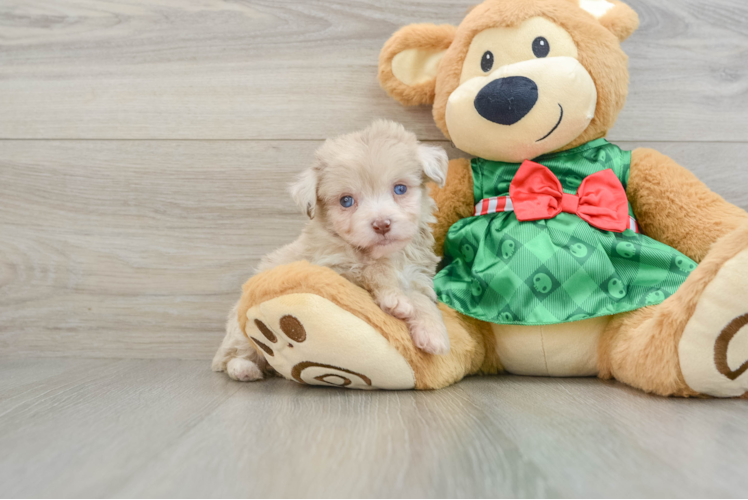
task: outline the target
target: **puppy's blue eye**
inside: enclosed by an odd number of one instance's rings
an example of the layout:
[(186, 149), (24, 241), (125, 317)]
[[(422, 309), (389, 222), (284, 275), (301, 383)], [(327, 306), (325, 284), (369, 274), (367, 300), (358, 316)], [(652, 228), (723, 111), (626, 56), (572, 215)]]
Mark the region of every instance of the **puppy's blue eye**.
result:
[(394, 186), (394, 190), (395, 194), (400, 195), (402, 195), (406, 193), (407, 191), (407, 186), (401, 184)]
[(350, 196), (345, 196), (340, 199), (340, 203), (343, 207), (348, 208), (352, 206), (354, 202), (354, 199)]

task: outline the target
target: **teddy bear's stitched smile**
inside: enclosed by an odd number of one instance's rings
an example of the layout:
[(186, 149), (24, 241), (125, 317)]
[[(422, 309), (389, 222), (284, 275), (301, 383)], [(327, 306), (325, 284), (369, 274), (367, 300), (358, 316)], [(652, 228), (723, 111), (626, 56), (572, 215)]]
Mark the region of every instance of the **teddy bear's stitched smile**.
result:
[(543, 137), (540, 139), (535, 142), (540, 142), (544, 140), (553, 134), (558, 128), (563, 120), (564, 112), (562, 105), (559, 103), (558, 105), (560, 109), (560, 116), (558, 121), (551, 131)]

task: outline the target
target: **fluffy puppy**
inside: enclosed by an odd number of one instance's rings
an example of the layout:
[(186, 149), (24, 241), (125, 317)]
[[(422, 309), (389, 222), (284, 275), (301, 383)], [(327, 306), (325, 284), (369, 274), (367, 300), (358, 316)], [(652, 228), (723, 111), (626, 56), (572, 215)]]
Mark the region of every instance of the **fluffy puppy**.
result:
[[(293, 199), (310, 219), (297, 240), (267, 255), (257, 268), (259, 272), (284, 264), (302, 260), (332, 269), (347, 279), (369, 291), (384, 311), (406, 322), (415, 345), (427, 353), (444, 354), (449, 351), (449, 338), (438, 307), (432, 281), (439, 258), (433, 253), (434, 239), (429, 225), (435, 221), (433, 214), (436, 207), (428, 192), (427, 181), (433, 181), (442, 187), (446, 179), (449, 158), (442, 148), (419, 143), (413, 133), (406, 131), (402, 125), (390, 121), (378, 120), (364, 130), (327, 140), (318, 150), (312, 167), (303, 172), (291, 189)], [(264, 371), (270, 371), (264, 360), (252, 347), (239, 327), (236, 306), (229, 315), (226, 336), (213, 361), (214, 371), (226, 371), (231, 378), (244, 381), (260, 379)]]

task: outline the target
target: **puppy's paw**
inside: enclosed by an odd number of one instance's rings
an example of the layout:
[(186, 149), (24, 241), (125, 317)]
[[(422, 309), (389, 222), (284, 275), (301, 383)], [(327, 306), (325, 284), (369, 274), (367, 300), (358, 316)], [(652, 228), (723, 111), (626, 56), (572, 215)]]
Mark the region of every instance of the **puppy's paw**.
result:
[(429, 354), (442, 355), (449, 353), (450, 349), (450, 342), (446, 327), (442, 321), (436, 321), (421, 318), (408, 323), (411, 336), (416, 347)]
[(383, 311), (401, 320), (405, 320), (413, 317), (414, 313), (414, 308), (412, 303), (405, 294), (397, 291), (389, 291), (387, 292), (378, 293), (376, 298), (379, 305)]
[(226, 364), (226, 374), (232, 379), (244, 382), (260, 380), (263, 378), (263, 373), (257, 364), (247, 359), (241, 358), (233, 358)]

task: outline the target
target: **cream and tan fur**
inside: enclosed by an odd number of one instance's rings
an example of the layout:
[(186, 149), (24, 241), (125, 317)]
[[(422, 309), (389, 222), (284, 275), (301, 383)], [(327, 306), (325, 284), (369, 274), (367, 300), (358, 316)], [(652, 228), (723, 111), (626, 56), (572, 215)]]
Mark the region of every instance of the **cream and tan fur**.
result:
[[(305, 171), (291, 188), (292, 198), (310, 218), (298, 240), (267, 255), (256, 270), (262, 272), (284, 264), (304, 260), (313, 264), (330, 268), (353, 283), (369, 291), (384, 311), (406, 322), (415, 345), (426, 353), (445, 354), (449, 351), (449, 338), (437, 304), (432, 282), (438, 259), (433, 250), (434, 240), (430, 226), (434, 221), (435, 203), (430, 197), (425, 183), (431, 180), (442, 186), (446, 180), (448, 157), (442, 148), (418, 143), (415, 135), (392, 121), (378, 120), (366, 129), (329, 140), (317, 151), (315, 164)], [(236, 306), (228, 315), (226, 336), (213, 361), (214, 371), (226, 371), (231, 378), (244, 381), (260, 379), (268, 369), (263, 357), (254, 350), (239, 326)], [(395, 191), (396, 185), (407, 189), (401, 195)], [(341, 203), (343, 198), (352, 203), (349, 208)]]

